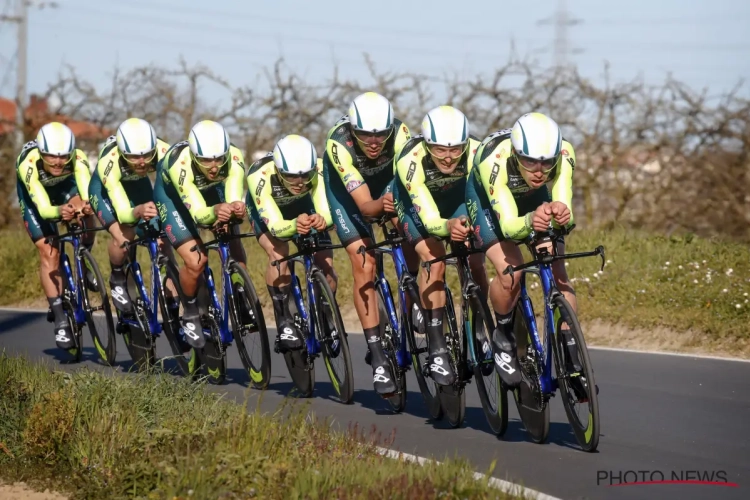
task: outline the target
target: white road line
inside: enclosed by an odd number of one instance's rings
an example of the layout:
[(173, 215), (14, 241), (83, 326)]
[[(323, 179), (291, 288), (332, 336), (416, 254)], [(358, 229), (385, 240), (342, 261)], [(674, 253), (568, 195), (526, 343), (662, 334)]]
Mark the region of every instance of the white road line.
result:
[[(537, 500), (562, 500), (560, 499), (523, 486), (518, 484), (492, 477), (489, 477), (476, 471), (473, 476), (476, 480), (485, 481), (489, 479), (488, 484), (493, 487), (499, 489), (505, 493), (522, 496), (525, 498), (534, 498)], [(392, 450), (380, 447), (376, 447), (379, 453), (390, 458), (413, 462), (423, 465), (430, 463), (434, 463), (439, 464), (440, 462), (422, 457)]]

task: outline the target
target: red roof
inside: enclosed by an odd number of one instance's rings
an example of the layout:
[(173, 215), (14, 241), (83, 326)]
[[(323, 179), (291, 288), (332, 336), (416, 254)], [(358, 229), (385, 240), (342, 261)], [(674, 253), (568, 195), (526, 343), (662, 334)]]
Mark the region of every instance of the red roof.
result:
[[(27, 129), (35, 134), (44, 124), (54, 121), (62, 122), (70, 127), (76, 138), (100, 140), (111, 135), (111, 131), (90, 122), (75, 120), (61, 114), (50, 113), (46, 99), (32, 94), (29, 104), (24, 111)], [(16, 109), (16, 104), (14, 100), (0, 98), (0, 135), (5, 135), (15, 131)]]

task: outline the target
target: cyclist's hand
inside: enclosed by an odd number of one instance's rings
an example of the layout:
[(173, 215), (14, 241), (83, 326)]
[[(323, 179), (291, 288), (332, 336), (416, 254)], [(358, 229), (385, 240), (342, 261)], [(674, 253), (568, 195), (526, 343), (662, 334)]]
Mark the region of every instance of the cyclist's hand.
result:
[(550, 206), (555, 222), (561, 226), (566, 226), (570, 221), (571, 217), (571, 213), (568, 207), (564, 203), (557, 201), (550, 203)]
[(61, 217), (63, 221), (71, 221), (76, 216), (77, 210), (75, 206), (71, 202), (61, 206), (60, 209)]
[(452, 241), (465, 241), (471, 231), (471, 227), (467, 223), (466, 217), (462, 216), (461, 217), (452, 219), (449, 220), (450, 233)]
[(220, 203), (213, 206), (214, 214), (216, 215), (218, 222), (223, 223), (228, 222), (233, 214), (233, 210), (231, 205), (227, 203)]
[(393, 200), (393, 195), (392, 191), (387, 193), (382, 196), (383, 202), (384, 213), (395, 213), (395, 208)]
[(310, 215), (302, 213), (298, 216), (296, 220), (297, 232), (302, 235), (308, 234), (310, 231), (312, 221)]
[(236, 217), (240, 219), (244, 218), (245, 212), (245, 203), (240, 201), (236, 201), (231, 203), (232, 211), (235, 216)]
[(81, 208), (83, 214), (89, 216), (87, 215), (92, 215), (94, 212), (93, 208), (87, 200), (86, 202), (84, 202)]
[(310, 217), (310, 224), (315, 230), (320, 231), (324, 231), (327, 226), (325, 219), (322, 215), (318, 214), (312, 214)]
[(545, 202), (536, 209), (533, 215), (532, 220), (532, 227), (535, 231), (540, 232), (549, 231), (549, 224), (552, 218), (552, 210), (549, 203)]
[(141, 218), (147, 221), (157, 216), (158, 212), (154, 203), (152, 202), (148, 202), (143, 204), (136, 206), (134, 210), (134, 216), (137, 218)]

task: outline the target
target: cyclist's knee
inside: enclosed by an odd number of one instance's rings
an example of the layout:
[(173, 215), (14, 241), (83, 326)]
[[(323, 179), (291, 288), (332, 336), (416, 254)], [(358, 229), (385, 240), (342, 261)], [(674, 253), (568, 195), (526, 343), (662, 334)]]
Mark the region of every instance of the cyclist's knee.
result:
[(59, 250), (57, 247), (44, 242), (44, 239), (39, 239), (35, 244), (39, 252), (40, 264), (47, 269), (53, 269), (58, 266), (60, 255)]
[(358, 240), (347, 245), (346, 250), (352, 265), (352, 273), (354, 282), (360, 286), (364, 283), (374, 280), (376, 268), (375, 257), (373, 252), (366, 252), (363, 254), (356, 253), (361, 246), (367, 246), (372, 243), (367, 240)]
[(204, 249), (200, 248), (194, 251), (191, 251), (192, 247), (197, 243), (196, 240), (191, 240), (184, 243), (178, 247), (177, 251), (184, 263), (183, 268), (191, 275), (196, 276), (203, 272), (208, 261), (207, 255)]

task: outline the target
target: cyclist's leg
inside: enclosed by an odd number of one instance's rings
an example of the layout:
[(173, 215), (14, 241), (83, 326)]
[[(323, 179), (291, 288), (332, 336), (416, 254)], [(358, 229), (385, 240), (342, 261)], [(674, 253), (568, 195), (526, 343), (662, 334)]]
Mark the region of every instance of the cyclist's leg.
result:
[(345, 249), (351, 263), (353, 282), (353, 303), (363, 329), (371, 357), (374, 387), (379, 394), (389, 394), (395, 392), (396, 388), (391, 371), (383, 350), (380, 337), (380, 324), (374, 280), (376, 270), (374, 254), (370, 251), (363, 255), (356, 253), (361, 245), (368, 246), (372, 244), (372, 235), (370, 227), (365, 222), (356, 204), (346, 189), (326, 154), (324, 158), (324, 174), (326, 193), (331, 213), (338, 237)]
[[(433, 378), (439, 385), (451, 385), (455, 380), (455, 375), (450, 366), (444, 333), (443, 322), (446, 298), (445, 289), (445, 263), (441, 261), (431, 265), (430, 272), (422, 272), (418, 278), (420, 296), (425, 315), (425, 331), (429, 340), (430, 371)], [(428, 261), (445, 255), (444, 243), (430, 236), (420, 219), (408, 195), (398, 180), (395, 184), (394, 198), (400, 223), (407, 238), (414, 246), (416, 252), (422, 262)]]
[(133, 309), (131, 300), (128, 293), (125, 272), (127, 250), (121, 246), (126, 242), (132, 241), (135, 235), (135, 230), (131, 227), (120, 225), (110, 199), (100, 180), (99, 176), (94, 174), (89, 185), (89, 200), (102, 227), (106, 228), (112, 238), (107, 247), (111, 270), (109, 282), (113, 303), (117, 309), (124, 313), (131, 313)]
[[(496, 368), (505, 383), (511, 386), (517, 385), (520, 381), (515, 340), (512, 333), (514, 307), (520, 291), (520, 272), (514, 273), (513, 277), (501, 273), (509, 265), (519, 265), (523, 262), (520, 250), (514, 242), (504, 240), (497, 217), (482, 187), (474, 176), (470, 176), (467, 185), (467, 210), (473, 225), (475, 237), (485, 252), (486, 257), (496, 269), (497, 275), (484, 290), (488, 295), (496, 317), (497, 325), (492, 335), (493, 349), (495, 353)], [(476, 279), (475, 270), (471, 271)]]
[(43, 220), (38, 212), (22, 182), (17, 179), (17, 193), (23, 221), (30, 238), (38, 250), (40, 261), (40, 267), (39, 271), (41, 284), (53, 315), (54, 330), (57, 346), (63, 349), (68, 349), (74, 347), (71, 327), (64, 312), (61, 296), (62, 292), (62, 281), (59, 266), (60, 255), (58, 246), (45, 243), (44, 238), (58, 234), (56, 225)]
[[(165, 183), (159, 174), (154, 185), (154, 198), (160, 218), (161, 225), (165, 230), (169, 242), (184, 262), (179, 272), (180, 286), (186, 299), (182, 321), (187, 341), (192, 347), (201, 348), (206, 344), (200, 325), (200, 313), (197, 299), (199, 282), (208, 260), (206, 249), (203, 247), (199, 232), (188, 210), (182, 202), (174, 186)], [(197, 251), (190, 250), (198, 243)]]

